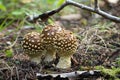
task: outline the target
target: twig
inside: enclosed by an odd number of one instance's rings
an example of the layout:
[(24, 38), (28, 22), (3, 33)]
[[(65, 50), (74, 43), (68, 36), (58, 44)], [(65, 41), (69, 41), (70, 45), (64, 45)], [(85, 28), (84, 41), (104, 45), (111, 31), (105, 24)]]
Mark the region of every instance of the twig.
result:
[(106, 61), (111, 61), (113, 59), (111, 58), (118, 57), (120, 53), (120, 49), (119, 48), (116, 50), (109, 56), (108, 57), (105, 61), (108, 62)]
[[(13, 72), (13, 67), (15, 66), (11, 67), (9, 66), (7, 62), (3, 61), (3, 64), (7, 65), (5, 66), (9, 68), (7, 69), (10, 69), (11, 73), (10, 71), (10, 76), (12, 76)], [(9, 79), (13, 80), (12, 77)]]
[(9, 46), (4, 49), (9, 49), (13, 47), (16, 43), (17, 42), (21, 32), (21, 29), (18, 33), (18, 34), (15, 40), (12, 45)]
[(69, 5), (72, 5), (76, 7), (81, 8), (88, 11), (96, 13), (104, 17), (105, 18), (110, 20), (116, 22), (120, 23), (120, 18), (107, 13), (101, 10), (100, 9), (98, 5), (98, 0), (95, 0), (95, 8), (90, 7), (79, 3), (75, 2), (71, 0), (66, 0), (66, 2), (62, 4), (59, 8), (49, 11), (46, 12), (40, 15), (35, 17), (32, 19), (28, 19), (28, 21), (33, 22), (34, 22), (40, 18), (42, 21), (46, 21), (48, 18), (56, 13), (60, 12), (63, 8)]
[(38, 16), (36, 16), (32, 19), (28, 18), (26, 19), (31, 22), (36, 22), (39, 18), (43, 21), (46, 21), (48, 18), (56, 13), (60, 12), (65, 6), (70, 5), (66, 3), (68, 2), (66, 0), (66, 2), (62, 4), (59, 8), (49, 11), (46, 12)]
[(17, 79), (20, 80), (19, 78), (19, 74), (18, 69), (19, 68), (15, 67), (16, 71)]
[(67, 79), (65, 78), (71, 79), (78, 78), (76, 77), (82, 78), (86, 78), (91, 76), (95, 76), (98, 77), (102, 76), (101, 71), (97, 70), (93, 70), (95, 71), (76, 71), (67, 73), (53, 74), (45, 74), (37, 73), (36, 76), (37, 76), (39, 80), (44, 79), (48, 77), (51, 78), (56, 78), (54, 79), (61, 78), (59, 79), (64, 78)]
[(19, 31), (15, 40), (11, 45), (6, 47), (5, 50), (12, 48), (17, 42), (22, 30), (25, 19), (20, 23), (20, 27), (21, 26)]
[(99, 5), (98, 0), (95, 0), (94, 6), (95, 4), (95, 10), (99, 10)]

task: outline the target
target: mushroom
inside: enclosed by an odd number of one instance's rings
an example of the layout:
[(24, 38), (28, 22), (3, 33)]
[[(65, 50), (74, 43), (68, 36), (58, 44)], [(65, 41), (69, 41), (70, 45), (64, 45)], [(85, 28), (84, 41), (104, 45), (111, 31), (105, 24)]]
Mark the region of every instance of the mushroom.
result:
[(56, 25), (47, 25), (43, 30), (41, 34), (41, 39), (43, 39), (43, 44), (46, 50), (46, 54), (45, 57), (44, 62), (49, 62), (53, 61), (56, 57), (56, 45), (55, 47), (54, 43), (59, 37), (59, 33), (62, 29), (60, 26)]
[(64, 30), (59, 33), (60, 34), (61, 32), (61, 35), (57, 40), (55, 43), (55, 44), (57, 47), (57, 52), (60, 58), (58, 63), (56, 67), (58, 68), (67, 69), (65, 68), (70, 68), (71, 66), (71, 56), (75, 53), (77, 49), (78, 43), (76, 36), (70, 31), (66, 30)]
[(56, 57), (56, 52), (57, 52), (60, 58), (58, 63), (56, 67), (58, 68), (62, 68), (63, 69), (71, 67), (71, 57), (75, 52), (77, 48), (78, 44), (78, 42), (75, 35), (70, 31), (64, 29), (57, 25), (47, 25), (43, 30), (41, 34), (36, 32), (32, 32), (25, 35), (24, 38), (22, 45), (25, 52), (26, 53), (29, 55), (32, 60), (38, 63), (40, 61), (43, 51), (47, 50), (46, 51), (44, 62), (49, 62), (53, 61)]
[(28, 55), (32, 61), (39, 63), (41, 60), (42, 53), (43, 51), (43, 47), (41, 41), (42, 43), (42, 39), (40, 39), (40, 33), (36, 32), (30, 32), (32, 33), (27, 33), (24, 37), (23, 41), (22, 42), (22, 46), (24, 50), (24, 53)]

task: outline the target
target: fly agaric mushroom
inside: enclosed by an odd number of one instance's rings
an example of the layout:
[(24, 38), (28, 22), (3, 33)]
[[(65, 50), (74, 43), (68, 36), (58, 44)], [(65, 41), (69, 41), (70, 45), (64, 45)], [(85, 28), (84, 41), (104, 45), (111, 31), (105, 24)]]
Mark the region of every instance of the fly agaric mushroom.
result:
[(57, 47), (57, 51), (60, 58), (58, 63), (56, 67), (58, 68), (67, 69), (65, 68), (70, 68), (71, 66), (71, 56), (76, 52), (78, 44), (78, 42), (75, 36), (72, 32), (67, 30), (63, 30), (62, 32), (61, 30), (61, 35), (57, 40), (55, 43), (55, 44)]
[(59, 37), (59, 33), (62, 29), (60, 26), (56, 25), (47, 25), (43, 30), (41, 34), (41, 39), (43, 39), (43, 44), (46, 50), (46, 54), (45, 57), (44, 62), (49, 62), (53, 61), (56, 57), (56, 45), (55, 47), (54, 43)]
[(29, 56), (32, 61), (39, 63), (41, 59), (43, 49), (42, 42), (41, 44), (42, 39), (40, 39), (40, 33), (36, 32), (30, 32), (32, 33), (27, 33), (24, 37), (22, 44), (22, 46), (24, 50), (25, 53)]

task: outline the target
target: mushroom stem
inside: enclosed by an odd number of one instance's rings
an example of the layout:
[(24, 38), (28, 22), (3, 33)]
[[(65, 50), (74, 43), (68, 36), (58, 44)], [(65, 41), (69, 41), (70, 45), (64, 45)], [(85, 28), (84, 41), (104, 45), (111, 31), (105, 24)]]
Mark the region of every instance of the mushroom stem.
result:
[(31, 61), (38, 63), (37, 64), (41, 62), (41, 56), (37, 56), (32, 58), (31, 57)]
[(49, 50), (45, 52), (47, 53), (46, 54), (45, 57), (44, 62), (49, 62), (53, 61), (56, 57), (56, 51), (54, 50)]
[(58, 63), (56, 67), (58, 68), (67, 69), (65, 68), (70, 68), (71, 66), (71, 57), (67, 55), (65, 56), (60, 56), (59, 62)]
[[(44, 52), (42, 51), (38, 52), (34, 52), (30, 51), (32, 52), (28, 51), (24, 54), (27, 54), (30, 58), (30, 60), (37, 63), (37, 64), (41, 62), (42, 61), (41, 58), (42, 57)], [(42, 55), (39, 55), (40, 54)]]

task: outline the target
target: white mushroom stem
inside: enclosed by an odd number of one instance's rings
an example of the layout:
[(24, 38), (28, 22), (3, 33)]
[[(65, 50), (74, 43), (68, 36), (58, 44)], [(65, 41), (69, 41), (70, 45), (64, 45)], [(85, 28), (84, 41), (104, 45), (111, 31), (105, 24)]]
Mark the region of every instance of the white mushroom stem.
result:
[(35, 56), (37, 57), (33, 57), (32, 56), (31, 61), (38, 63), (37, 64), (41, 62), (41, 56)]
[(27, 54), (30, 58), (30, 60), (37, 63), (37, 64), (41, 62), (42, 61), (41, 58), (43, 55), (43, 51), (39, 52), (34, 52), (30, 53), (29, 51), (29, 54)]
[(70, 68), (71, 66), (71, 57), (69, 56), (61, 56), (58, 63), (56, 67), (58, 68), (67, 69), (65, 68)]
[(53, 61), (56, 57), (56, 53), (53, 49), (53, 51), (48, 50), (47, 52), (46, 50), (46, 53), (45, 57), (44, 62), (49, 62)]
[(33, 51), (29, 52), (31, 51), (26, 51), (25, 55), (26, 54), (29, 56), (30, 60), (37, 63), (38, 64), (43, 60), (41, 59), (43, 55), (45, 52), (44, 51), (32, 52)]

